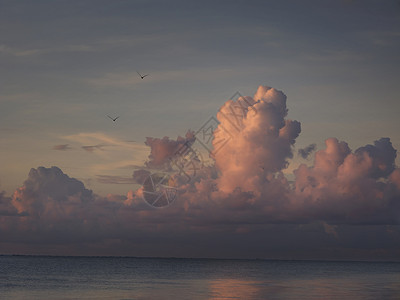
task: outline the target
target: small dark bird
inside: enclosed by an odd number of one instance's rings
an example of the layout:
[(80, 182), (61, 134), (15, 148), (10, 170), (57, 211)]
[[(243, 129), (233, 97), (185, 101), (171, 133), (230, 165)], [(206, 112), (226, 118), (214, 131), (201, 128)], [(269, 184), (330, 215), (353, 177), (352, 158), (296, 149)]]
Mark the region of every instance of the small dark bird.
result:
[(119, 117), (118, 115), (116, 118), (113, 118), (108, 115), (107, 115), (111, 120), (115, 122)]
[(147, 76), (150, 74), (141, 75), (137, 70), (138, 75), (140, 76), (142, 80)]

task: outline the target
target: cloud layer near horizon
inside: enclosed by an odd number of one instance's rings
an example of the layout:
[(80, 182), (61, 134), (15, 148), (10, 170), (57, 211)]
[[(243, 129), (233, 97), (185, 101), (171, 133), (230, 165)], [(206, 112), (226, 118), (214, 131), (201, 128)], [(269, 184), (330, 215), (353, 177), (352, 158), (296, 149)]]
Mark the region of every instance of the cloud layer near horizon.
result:
[[(298, 246), (300, 242), (295, 236), (299, 234), (306, 238), (302, 230), (311, 224), (323, 224), (316, 229), (319, 235), (330, 237), (320, 247), (343, 247), (356, 248), (349, 239), (344, 241), (347, 231), (340, 233), (342, 227), (363, 225), (376, 226), (382, 230), (381, 238), (389, 236), (386, 242), (391, 251), (398, 251), (400, 246), (393, 236), (400, 237), (399, 230), (392, 226), (400, 224), (400, 170), (395, 165), (396, 151), (388, 138), (381, 138), (372, 145), (367, 145), (352, 151), (346, 142), (331, 138), (325, 140), (326, 148), (315, 152), (313, 166), (301, 165), (294, 171), (295, 181), (290, 183), (282, 172), (288, 165), (288, 160), (292, 157), (295, 141), (301, 131), (300, 123), (286, 118), (287, 114), (286, 97), (282, 92), (266, 86), (260, 86), (253, 97), (241, 97), (237, 101), (229, 100), (222, 106), (217, 115), (219, 125), (213, 136), (215, 164), (197, 169), (189, 179), (176, 171), (171, 173), (177, 185), (178, 198), (169, 208), (156, 210), (146, 205), (142, 199), (142, 190), (132, 191), (125, 196), (111, 195), (102, 198), (84, 187), (83, 183), (66, 175), (58, 167), (32, 169), (23, 185), (10, 198), (0, 193), (0, 244), (18, 249), (17, 244), (54, 244), (58, 245), (92, 243), (105, 248), (130, 242), (135, 256), (146, 250), (143, 245), (155, 245), (163, 241), (171, 244), (165, 248), (176, 255), (191, 256), (197, 243), (204, 239), (204, 244), (225, 241), (226, 250), (234, 243), (239, 251), (246, 251), (233, 240), (238, 240), (242, 243), (259, 239), (269, 233), (268, 239), (276, 240), (282, 232)], [(194, 145), (194, 133), (189, 131), (184, 138), (180, 137), (175, 141), (168, 138), (147, 138), (146, 143), (150, 148), (149, 159), (143, 169), (134, 172), (134, 177), (139, 183), (147, 176), (149, 168), (158, 171), (172, 172), (175, 168), (171, 164), (178, 148), (185, 144)], [(270, 247), (268, 241), (260, 242), (261, 250)], [(277, 241), (276, 248), (285, 247), (285, 242)], [(219, 256), (218, 249), (214, 249), (214, 255)], [(186, 240), (189, 248), (182, 247)], [(221, 141), (228, 141), (220, 148)], [(308, 155), (313, 149), (305, 149)], [(309, 247), (317, 246), (312, 241)]]

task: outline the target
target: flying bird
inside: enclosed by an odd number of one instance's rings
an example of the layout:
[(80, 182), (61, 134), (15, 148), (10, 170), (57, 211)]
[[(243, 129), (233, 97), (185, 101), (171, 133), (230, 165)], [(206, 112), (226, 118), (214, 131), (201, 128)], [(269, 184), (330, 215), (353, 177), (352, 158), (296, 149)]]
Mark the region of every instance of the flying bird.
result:
[(115, 122), (119, 117), (118, 115), (116, 118), (112, 118), (111, 116), (107, 115), (111, 120)]
[(141, 75), (137, 70), (138, 75), (140, 76), (142, 80), (147, 76), (150, 74)]

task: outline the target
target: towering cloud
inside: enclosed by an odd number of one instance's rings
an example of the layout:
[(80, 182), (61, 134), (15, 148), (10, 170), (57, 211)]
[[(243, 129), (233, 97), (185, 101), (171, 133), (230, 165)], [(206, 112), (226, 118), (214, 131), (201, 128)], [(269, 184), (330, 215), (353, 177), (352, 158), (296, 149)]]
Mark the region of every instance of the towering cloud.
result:
[[(300, 130), (300, 122), (286, 119), (287, 114), (286, 97), (283, 93), (272, 88), (260, 86), (253, 97), (239, 98), (237, 102), (230, 100), (223, 105), (217, 115), (220, 124), (214, 135), (215, 148), (223, 141), (229, 140), (215, 155), (215, 165), (204, 172), (189, 184), (182, 187), (182, 196), (187, 212), (196, 207), (202, 207), (206, 212), (211, 206), (215, 215), (222, 219), (231, 220), (230, 210), (240, 209), (241, 213), (235, 212), (235, 218), (255, 218), (260, 222), (285, 222), (304, 223), (316, 221), (328, 222), (332, 224), (361, 224), (365, 223), (384, 224), (395, 224), (399, 222), (400, 212), (400, 192), (398, 188), (398, 170), (395, 166), (396, 151), (388, 138), (383, 138), (370, 145), (352, 151), (346, 142), (341, 142), (334, 138), (326, 139), (326, 148), (315, 153), (313, 166), (300, 165), (294, 172), (295, 182), (291, 185), (281, 172), (288, 165), (288, 159), (292, 157), (292, 149)], [(315, 145), (311, 145), (304, 150), (308, 154), (314, 149)]]
[[(143, 188), (129, 192), (127, 196), (111, 195), (102, 198), (84, 187), (83, 183), (65, 174), (57, 167), (32, 169), (23, 185), (10, 198), (0, 193), (0, 209), (1, 227), (0, 244), (16, 240), (21, 243), (29, 232), (35, 232), (38, 239), (50, 243), (61, 234), (73, 242), (89, 239), (97, 245), (107, 243), (111, 240), (129, 244), (130, 249), (139, 249), (141, 245), (154, 246), (160, 240), (177, 243), (165, 245), (176, 256), (182, 248), (194, 254), (201, 240), (207, 245), (229, 245), (240, 248), (249, 241), (260, 241), (259, 248), (266, 249), (272, 246), (261, 238), (266, 233), (280, 248), (285, 246), (276, 234), (284, 234), (297, 245), (304, 245), (298, 234), (307, 239), (311, 246), (317, 243), (308, 237), (306, 231), (310, 229), (318, 231), (318, 235), (332, 246), (348, 232), (353, 236), (357, 236), (356, 226), (367, 224), (379, 228), (380, 236), (394, 249), (400, 248), (393, 237), (400, 236), (399, 232), (392, 228), (386, 232), (386, 226), (400, 224), (400, 171), (395, 165), (396, 151), (387, 137), (353, 151), (346, 142), (331, 137), (325, 141), (326, 147), (314, 153), (314, 164), (310, 166), (302, 164), (294, 172), (295, 182), (289, 182), (283, 173), (293, 155), (294, 144), (301, 130), (300, 122), (287, 119), (286, 95), (270, 87), (260, 86), (253, 97), (241, 97), (236, 101), (228, 100), (217, 113), (219, 124), (213, 136), (214, 152), (214, 164), (199, 169), (190, 179), (183, 180), (181, 170), (177, 170), (171, 161), (181, 147), (195, 147), (195, 136), (192, 131), (174, 141), (169, 138), (146, 138), (146, 144), (151, 148), (148, 160), (142, 170), (136, 170), (133, 175), (135, 182), (142, 183), (153, 172), (169, 172), (175, 180), (178, 198), (172, 205), (165, 209), (153, 209), (142, 200)], [(311, 145), (302, 150), (305, 158), (314, 150), (315, 145)], [(355, 247), (349, 237), (344, 243), (349, 247)]]
[(285, 120), (287, 114), (286, 97), (283, 93), (272, 88), (260, 86), (255, 94), (254, 98), (238, 99), (240, 109), (246, 106), (242, 102), (253, 104), (245, 110), (242, 109), (243, 113), (242, 117), (238, 119), (237, 110), (238, 104), (230, 100), (226, 102), (217, 114), (217, 118), (221, 122), (215, 134), (214, 144), (228, 138), (228, 134), (232, 136), (232, 141), (226, 144), (215, 156), (215, 163), (221, 175), (218, 181), (218, 188), (225, 192), (231, 192), (240, 187), (244, 191), (260, 192), (260, 181), (264, 175), (278, 172), (287, 167), (288, 159), (292, 157), (292, 146), (301, 130), (299, 121)]

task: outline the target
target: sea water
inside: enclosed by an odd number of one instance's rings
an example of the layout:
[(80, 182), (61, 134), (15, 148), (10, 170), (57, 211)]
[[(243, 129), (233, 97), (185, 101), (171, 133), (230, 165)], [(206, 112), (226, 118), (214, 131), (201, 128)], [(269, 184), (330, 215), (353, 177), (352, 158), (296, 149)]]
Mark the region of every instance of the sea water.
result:
[(146, 258), (111, 257), (59, 257), (37, 256), (6, 256), (0, 256), (0, 299), (342, 299), (400, 299), (400, 262), (390, 262), (277, 261), (266, 260), (230, 260), (208, 259)]

